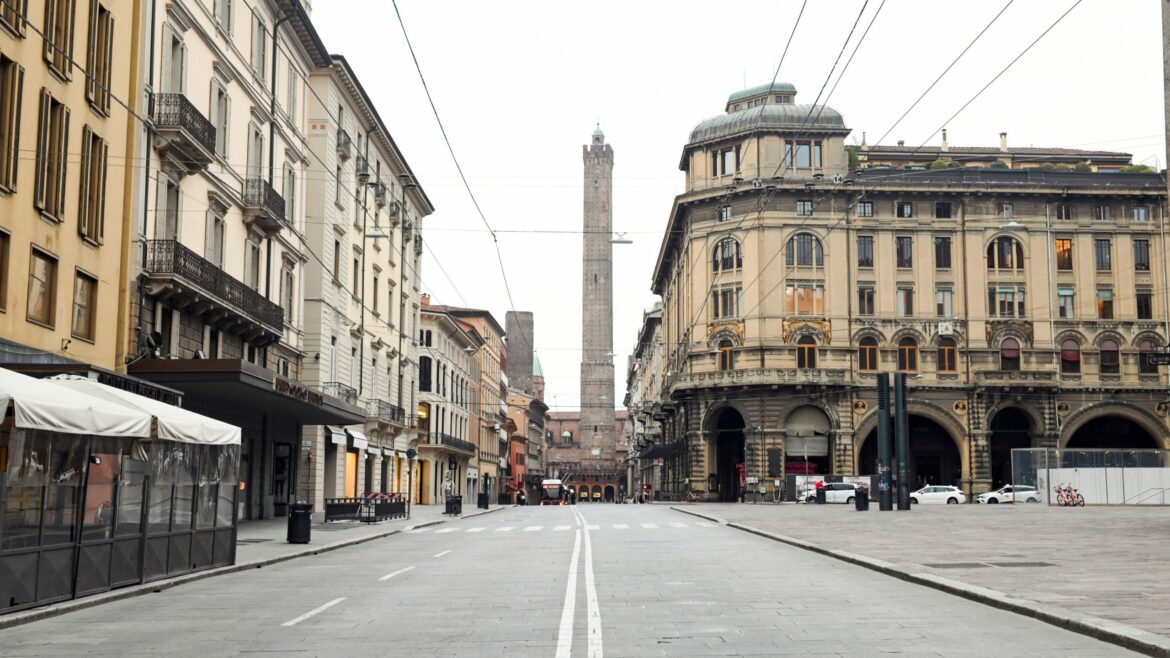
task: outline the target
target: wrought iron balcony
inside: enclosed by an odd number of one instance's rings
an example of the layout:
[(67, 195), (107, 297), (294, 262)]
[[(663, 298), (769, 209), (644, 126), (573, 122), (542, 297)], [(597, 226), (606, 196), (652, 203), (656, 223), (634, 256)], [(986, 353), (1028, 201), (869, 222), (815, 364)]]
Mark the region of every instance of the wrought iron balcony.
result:
[(343, 129), (339, 129), (337, 132), (337, 136), (336, 147), (338, 156), (343, 160), (347, 160), (351, 157), (352, 145), (352, 141), (348, 133)]
[(379, 208), (383, 207), (387, 204), (388, 198), (388, 187), (384, 182), (379, 180), (374, 187), (375, 193), (374, 191), (375, 203)]
[(844, 369), (806, 369), (784, 368), (766, 368), (764, 369), (739, 369), (705, 372), (676, 374), (668, 383), (668, 389), (673, 390), (751, 386), (794, 385), (820, 385), (825, 386), (844, 385), (848, 371)]
[(325, 394), (339, 398), (352, 405), (357, 404), (358, 395), (357, 390), (353, 387), (340, 382), (326, 382), (322, 389)]
[(188, 301), (191, 307), (203, 309), (204, 313), (222, 318), (226, 313), (253, 326), (254, 331), (275, 338), (282, 334), (284, 317), (282, 308), (196, 253), (174, 240), (147, 240), (145, 244), (143, 269), (149, 281), (148, 293), (152, 296), (166, 296)]
[(216, 128), (184, 95), (175, 93), (154, 94), (154, 145), (162, 153), (171, 155), (171, 160), (177, 161), (189, 174), (204, 169), (214, 159), (216, 143)]
[(368, 416), (381, 422), (405, 425), (407, 421), (404, 408), (389, 403), (382, 400), (371, 400), (367, 407)]
[(255, 225), (266, 233), (274, 233), (279, 232), (286, 222), (285, 213), (285, 201), (281, 195), (277, 193), (267, 181), (261, 178), (248, 178), (245, 182), (243, 197), (246, 221)]
[(436, 432), (429, 435), (429, 444), (446, 447), (473, 455), (476, 454), (477, 448), (474, 443), (443, 433)]

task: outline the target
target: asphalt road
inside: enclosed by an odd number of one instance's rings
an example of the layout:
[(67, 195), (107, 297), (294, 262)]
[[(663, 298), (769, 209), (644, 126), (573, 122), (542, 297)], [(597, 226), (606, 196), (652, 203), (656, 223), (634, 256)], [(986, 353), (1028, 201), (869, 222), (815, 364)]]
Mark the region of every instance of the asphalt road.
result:
[(513, 508), (476, 518), (455, 521), (261, 569), (199, 581), (162, 592), (102, 605), (0, 632), (0, 656), (121, 656), (132, 655), (235, 656), (247, 654), (342, 656), (665, 656), (784, 655), (871, 656), (881, 654), (945, 656), (1132, 656), (1120, 648), (1051, 626), (656, 506), (630, 505), (580, 505), (567, 507)]

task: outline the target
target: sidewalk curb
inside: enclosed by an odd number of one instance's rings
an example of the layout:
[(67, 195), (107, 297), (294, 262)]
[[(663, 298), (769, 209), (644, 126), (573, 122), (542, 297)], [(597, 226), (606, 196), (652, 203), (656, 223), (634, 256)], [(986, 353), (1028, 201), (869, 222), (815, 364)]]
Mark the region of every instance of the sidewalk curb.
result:
[[(111, 602), (159, 592), (200, 580), (264, 567), (304, 557), (313, 556), (387, 537), (412, 530), (446, 523), (452, 519), (435, 519), (382, 532), (372, 535), (335, 542), (293, 553), (245, 562), (113, 590), (99, 594), (14, 613), (0, 617), (0, 630), (10, 628)], [(492, 509), (464, 515), (455, 518), (472, 518), (497, 511), (506, 507), (498, 506)]]
[(744, 524), (729, 521), (672, 505), (672, 510), (859, 566), (893, 577), (941, 591), (1002, 610), (1029, 617), (1074, 632), (1151, 656), (1170, 658), (1170, 639), (1157, 634), (1110, 620), (1011, 596), (997, 590), (972, 585), (930, 573), (910, 571), (888, 562), (845, 551), (827, 548), (811, 542), (770, 532)]

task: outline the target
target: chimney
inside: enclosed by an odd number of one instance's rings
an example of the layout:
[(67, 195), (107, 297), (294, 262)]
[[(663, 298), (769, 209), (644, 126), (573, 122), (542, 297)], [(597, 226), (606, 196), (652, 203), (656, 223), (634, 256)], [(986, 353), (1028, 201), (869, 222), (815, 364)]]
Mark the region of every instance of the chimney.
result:
[(1006, 131), (999, 133), (1000, 141), (1000, 151), (1005, 152), (1008, 150), (1007, 135)]
[(947, 131), (944, 127), (941, 132), (942, 137), (941, 148), (941, 152), (949, 152), (949, 147), (947, 135)]
[(421, 307), (430, 307), (430, 297), (429, 293), (423, 293), (420, 295)]
[(897, 146), (901, 147), (905, 145), (904, 140), (898, 140), (897, 142)]

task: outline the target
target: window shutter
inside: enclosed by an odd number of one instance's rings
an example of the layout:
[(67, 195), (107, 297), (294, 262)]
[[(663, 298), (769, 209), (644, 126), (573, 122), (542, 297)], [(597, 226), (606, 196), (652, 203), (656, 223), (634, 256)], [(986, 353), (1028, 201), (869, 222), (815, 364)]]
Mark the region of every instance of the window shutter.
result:
[(51, 64), (54, 60), (53, 36), (55, 23), (55, 12), (59, 10), (58, 2), (51, 0), (46, 1), (45, 21), (43, 27), (43, 57)]
[(98, 168), (98, 175), (97, 180), (98, 188), (95, 197), (96, 209), (96, 235), (92, 237), (100, 244), (104, 242), (104, 224), (106, 193), (108, 143), (104, 140), (99, 140), (97, 157), (95, 164)]
[(57, 155), (56, 168), (60, 173), (56, 198), (57, 202), (56, 215), (58, 221), (64, 221), (66, 198), (65, 191), (67, 187), (68, 153), (70, 114), (70, 109), (62, 104), (62, 125), (61, 136)]
[(8, 178), (6, 182), (11, 189), (15, 190), (17, 185), (17, 178), (20, 149), (20, 134), (21, 118), (23, 103), (23, 89), (24, 67), (14, 64), (13, 69), (15, 80), (7, 91), (10, 95), (12, 106), (12, 122), (9, 127), (12, 138), (11, 150), (5, 157), (9, 158)]
[(90, 102), (94, 101), (96, 93), (97, 53), (97, 44), (99, 29), (97, 22), (99, 2), (91, 2), (90, 8), (86, 68), (86, 97)]
[(38, 138), (34, 203), (37, 209), (46, 210), (46, 187), (48, 172), (48, 129), (50, 124), (51, 98), (47, 90), (41, 90), (38, 126)]
[(169, 24), (164, 24), (163, 28), (161, 69), (160, 88), (163, 93), (172, 91), (171, 85), (170, 74), (172, 69), (171, 64), (171, 45), (174, 39), (174, 35), (173, 30)]
[(167, 179), (163, 176), (159, 176), (157, 182), (155, 220), (155, 228), (154, 232), (155, 238), (161, 240), (171, 238), (167, 234), (166, 228), (167, 220)]
[(92, 210), (89, 203), (90, 196), (89, 183), (91, 175), (91, 164), (93, 160), (91, 133), (86, 125), (83, 129), (82, 140), (78, 219), (77, 226), (79, 234), (84, 237), (89, 237), (90, 226), (89, 219)]
[(178, 82), (178, 91), (181, 95), (186, 93), (187, 66), (186, 68), (187, 52), (187, 48), (185, 43), (180, 43), (180, 79)]
[(216, 247), (215, 239), (216, 225), (214, 209), (210, 208), (205, 213), (205, 246), (204, 255), (207, 260), (219, 266), (216, 256), (215, 245)]

